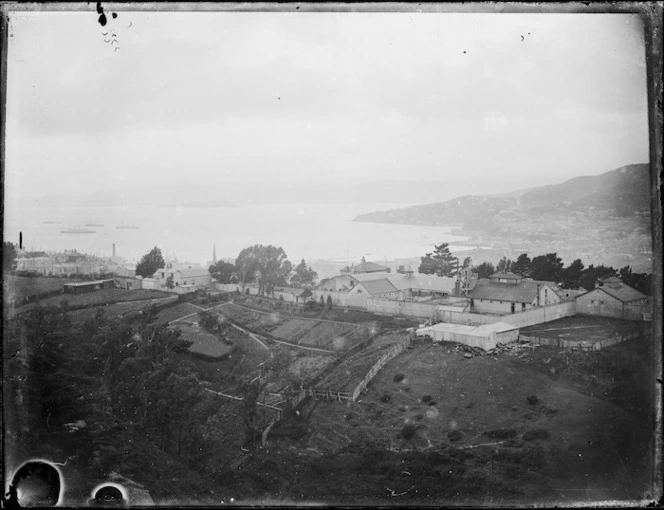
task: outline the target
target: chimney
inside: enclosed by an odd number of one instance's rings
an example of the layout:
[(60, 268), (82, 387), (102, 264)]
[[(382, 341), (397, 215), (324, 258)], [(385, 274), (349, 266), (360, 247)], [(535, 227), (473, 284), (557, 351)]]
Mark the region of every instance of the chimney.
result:
[(112, 245), (112, 257), (115, 258), (116, 256), (116, 246), (114, 242)]

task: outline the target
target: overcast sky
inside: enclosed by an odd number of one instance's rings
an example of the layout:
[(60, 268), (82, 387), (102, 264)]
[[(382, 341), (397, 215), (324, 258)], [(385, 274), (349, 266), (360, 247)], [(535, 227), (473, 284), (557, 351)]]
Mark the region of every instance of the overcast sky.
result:
[(598, 174), (624, 165), (648, 161), (647, 99), (643, 31), (639, 20), (631, 15), (595, 14), (224, 13), (121, 12), (102, 29), (94, 11), (74, 13), (22, 13), (11, 16), (8, 53), (6, 179), (7, 192), (23, 195), (171, 184), (213, 187), (230, 181), (301, 180), (469, 179), (479, 183), (505, 181), (510, 189), (558, 182), (574, 176)]

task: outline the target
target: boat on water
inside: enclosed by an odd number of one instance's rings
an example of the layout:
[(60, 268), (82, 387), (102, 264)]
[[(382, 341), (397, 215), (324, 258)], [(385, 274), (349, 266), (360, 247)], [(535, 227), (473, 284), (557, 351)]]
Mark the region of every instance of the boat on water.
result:
[(133, 225), (120, 225), (115, 227), (117, 229), (137, 229), (140, 227)]
[(88, 227), (104, 227), (104, 225), (103, 224), (95, 223), (86, 223), (85, 226)]
[(78, 227), (73, 227), (63, 230), (59, 232), (66, 234), (91, 234), (96, 233), (96, 231)]

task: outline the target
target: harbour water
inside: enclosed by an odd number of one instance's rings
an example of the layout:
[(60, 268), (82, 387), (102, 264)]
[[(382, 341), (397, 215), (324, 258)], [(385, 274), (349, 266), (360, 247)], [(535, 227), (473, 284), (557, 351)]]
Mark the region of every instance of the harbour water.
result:
[[(102, 208), (20, 208), (5, 210), (5, 240), (17, 243), (21, 231), (24, 248), (47, 251), (71, 249), (102, 256), (110, 256), (115, 243), (117, 255), (134, 262), (155, 246), (159, 246), (165, 256), (205, 264), (211, 260), (213, 244), (218, 258), (234, 259), (242, 249), (253, 244), (271, 244), (282, 247), (295, 265), (303, 258), (309, 261), (357, 262), (362, 256), (377, 262), (399, 258), (419, 257), (432, 250), (435, 244), (448, 241), (453, 249), (465, 247), (454, 244), (466, 241), (466, 237), (450, 234), (451, 227), (408, 226), (352, 222), (355, 216), (362, 213), (399, 207), (405, 204), (310, 205), (249, 205), (219, 208), (106, 207)], [(72, 225), (97, 224), (94, 234), (81, 236), (61, 233)], [(138, 228), (116, 228), (127, 224)]]

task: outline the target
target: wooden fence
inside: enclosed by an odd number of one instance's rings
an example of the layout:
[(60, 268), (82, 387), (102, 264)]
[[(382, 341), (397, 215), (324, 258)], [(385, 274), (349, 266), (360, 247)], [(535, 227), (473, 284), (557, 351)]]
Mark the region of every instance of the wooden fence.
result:
[(577, 349), (587, 351), (595, 351), (632, 339), (639, 338), (642, 334), (637, 331), (633, 331), (594, 342), (579, 340), (571, 340), (556, 338), (550, 338), (519, 335), (519, 341), (528, 341), (533, 344), (550, 346), (572, 350)]
[(365, 391), (368, 385), (376, 375), (388, 362), (406, 349), (410, 343), (410, 338), (406, 338), (390, 349), (379, 358), (379, 359), (369, 371), (365, 377), (358, 385), (352, 393), (352, 400), (356, 401), (361, 393)]

